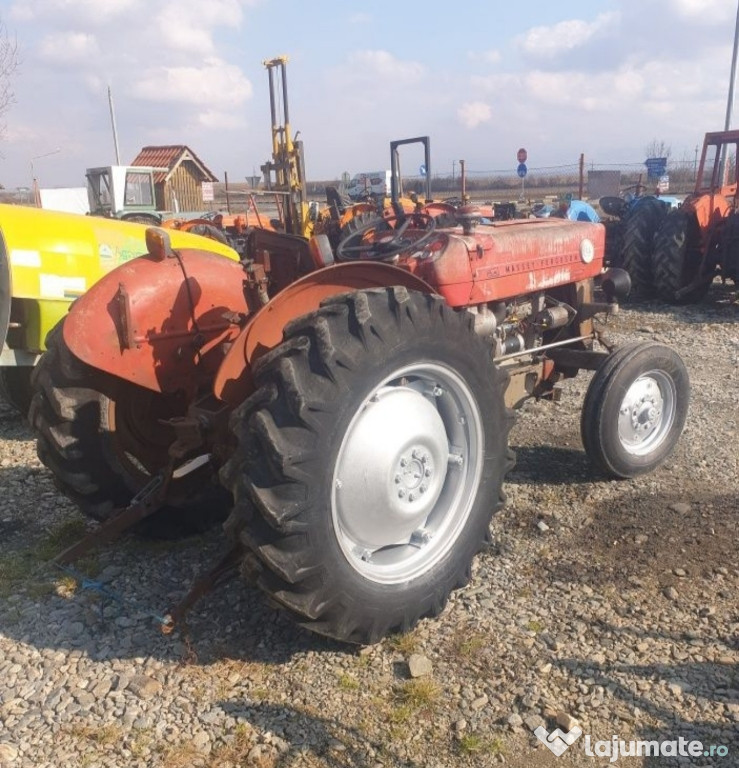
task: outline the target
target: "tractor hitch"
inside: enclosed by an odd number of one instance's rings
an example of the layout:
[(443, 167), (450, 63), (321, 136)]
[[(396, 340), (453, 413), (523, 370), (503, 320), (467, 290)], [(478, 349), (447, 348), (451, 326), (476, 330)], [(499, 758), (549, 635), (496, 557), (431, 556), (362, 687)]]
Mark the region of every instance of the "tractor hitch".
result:
[(228, 582), (236, 575), (244, 553), (242, 545), (238, 544), (232, 547), (212, 569), (196, 580), (184, 598), (165, 615), (160, 627), (162, 633), (168, 635), (180, 624), (193, 605), (199, 601), (202, 597)]
[(166, 471), (156, 475), (147, 484), (131, 501), (128, 506), (119, 510), (109, 519), (98, 528), (88, 534), (55, 557), (51, 562), (56, 565), (63, 565), (68, 564), (86, 554), (97, 546), (115, 539), (136, 524), (160, 509), (164, 502), (172, 472), (171, 468)]

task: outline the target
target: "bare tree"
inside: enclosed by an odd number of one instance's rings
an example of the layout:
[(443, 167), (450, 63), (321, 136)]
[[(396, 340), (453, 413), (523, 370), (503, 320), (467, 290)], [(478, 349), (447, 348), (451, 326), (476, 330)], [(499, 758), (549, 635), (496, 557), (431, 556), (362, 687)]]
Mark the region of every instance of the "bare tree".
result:
[(18, 46), (16, 38), (10, 35), (6, 26), (0, 17), (0, 138), (4, 134), (5, 126), (2, 120), (10, 108), (15, 102), (14, 92), (12, 86), (12, 80), (18, 68), (20, 62)]
[(671, 154), (671, 146), (664, 141), (654, 138), (645, 148), (646, 158), (655, 158), (662, 157), (670, 159)]

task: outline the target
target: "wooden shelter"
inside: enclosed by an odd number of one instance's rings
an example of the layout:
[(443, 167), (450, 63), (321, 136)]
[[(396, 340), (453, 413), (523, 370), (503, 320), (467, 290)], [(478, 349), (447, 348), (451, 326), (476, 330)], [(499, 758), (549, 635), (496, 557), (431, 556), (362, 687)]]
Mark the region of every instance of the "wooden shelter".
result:
[(155, 198), (157, 210), (184, 211), (195, 211), (204, 209), (203, 182), (211, 183), (219, 180), (190, 148), (184, 145), (167, 145), (165, 146), (144, 146), (131, 164), (135, 166), (143, 166), (158, 169), (154, 174)]

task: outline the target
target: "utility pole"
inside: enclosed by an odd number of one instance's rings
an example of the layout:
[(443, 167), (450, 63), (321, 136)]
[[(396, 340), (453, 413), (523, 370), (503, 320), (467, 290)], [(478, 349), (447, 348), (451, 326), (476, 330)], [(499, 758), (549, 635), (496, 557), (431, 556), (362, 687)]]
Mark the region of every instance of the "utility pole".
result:
[(734, 99), (734, 93), (736, 74), (737, 56), (739, 49), (739, 1), (737, 7), (737, 16), (735, 25), (735, 29), (733, 49), (729, 88), (725, 123), (724, 130), (728, 131), (730, 129)]
[(698, 156), (699, 146), (697, 143), (695, 148), (694, 167), (694, 182), (697, 181)]
[(34, 168), (34, 161), (43, 158), (51, 156), (61, 152), (61, 148), (56, 148), (56, 149), (39, 155), (33, 156), (30, 160), (30, 166), (32, 181), (32, 193), (36, 207), (41, 207), (40, 191)]
[(116, 165), (120, 165), (120, 157), (118, 139), (116, 124), (114, 107), (111, 87), (109, 85), (107, 89), (111, 121), (114, 144), (116, 161)]

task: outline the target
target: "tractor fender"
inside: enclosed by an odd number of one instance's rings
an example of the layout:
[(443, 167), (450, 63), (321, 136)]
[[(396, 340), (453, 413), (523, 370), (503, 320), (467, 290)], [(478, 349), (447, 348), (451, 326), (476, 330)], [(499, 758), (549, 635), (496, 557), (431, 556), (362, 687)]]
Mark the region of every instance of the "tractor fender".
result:
[(253, 390), (251, 367), (255, 360), (281, 343), (283, 338), (283, 329), (290, 321), (318, 309), (322, 301), (331, 296), (353, 291), (392, 286), (403, 286), (411, 290), (427, 293), (436, 292), (427, 282), (403, 269), (384, 263), (365, 261), (339, 264), (310, 273), (281, 291), (248, 320), (240, 335), (232, 345), (219, 369), (214, 382), (214, 394), (233, 408), (244, 400)]
[(239, 263), (207, 251), (183, 249), (161, 260), (151, 254), (142, 256), (122, 265), (101, 278), (94, 287), (74, 302), (64, 323), (64, 338), (73, 354), (88, 365), (156, 392), (172, 392), (183, 390), (191, 395), (212, 377), (223, 358), (222, 344), (237, 338), (240, 328), (239, 313), (242, 319), (249, 312), (242, 286), (245, 272)]
[[(0, 260), (0, 333), (10, 317), (10, 328), (7, 332), (6, 350), (11, 347), (15, 356), (25, 356), (30, 366), (36, 354), (42, 352), (46, 335), (65, 315), (73, 300), (87, 291), (104, 275), (118, 266), (146, 253), (146, 226), (114, 219), (57, 212), (17, 205), (0, 204), (0, 221), (4, 250)], [(239, 253), (219, 242), (186, 232), (174, 230), (169, 232), (172, 247), (176, 249), (199, 249), (213, 252), (235, 261), (239, 261)]]
[(717, 194), (706, 194), (690, 199), (688, 206), (683, 206), (694, 211), (696, 217), (702, 233), (714, 226), (727, 217), (732, 207), (730, 203), (723, 195)]

